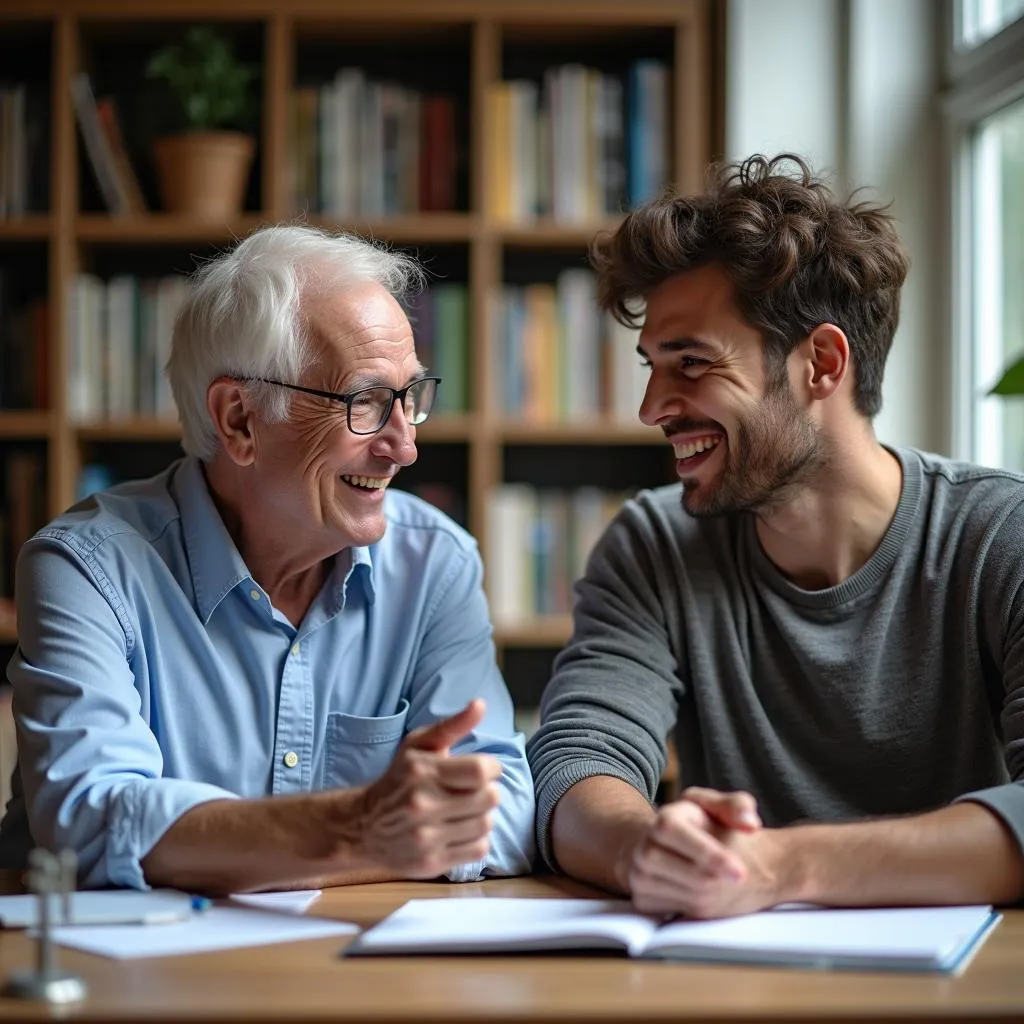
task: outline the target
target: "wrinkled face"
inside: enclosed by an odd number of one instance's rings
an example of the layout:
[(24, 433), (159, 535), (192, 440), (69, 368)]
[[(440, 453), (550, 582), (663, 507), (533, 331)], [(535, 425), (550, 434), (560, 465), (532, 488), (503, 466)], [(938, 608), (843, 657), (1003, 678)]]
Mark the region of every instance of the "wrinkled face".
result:
[(666, 279), (649, 297), (638, 350), (652, 371), (639, 416), (643, 422), (661, 427), (674, 448), (677, 472), (683, 484), (683, 506), (693, 516), (714, 516), (741, 510), (769, 510), (790, 495), (824, 460), (824, 447), (814, 424), (795, 399), (785, 369), (773, 381), (766, 378), (760, 333), (744, 321), (734, 306), (732, 284), (720, 268), (710, 265)]
[[(396, 402), (384, 427), (374, 435), (356, 435), (348, 429), (345, 403), (291, 391), (291, 412), (285, 423), (261, 424), (258, 462), (261, 473), (261, 493), (273, 506), (275, 525), (297, 536), (328, 532), (338, 548), (373, 544), (385, 534), (384, 494), (400, 469), (416, 461), (415, 430), (408, 422), (401, 404)], [(304, 297), (302, 308), (308, 321), (313, 363), (301, 380), (287, 382), (344, 395), (379, 384), (401, 389), (424, 373), (415, 355), (411, 326), (397, 301), (381, 285), (362, 283), (335, 293)]]

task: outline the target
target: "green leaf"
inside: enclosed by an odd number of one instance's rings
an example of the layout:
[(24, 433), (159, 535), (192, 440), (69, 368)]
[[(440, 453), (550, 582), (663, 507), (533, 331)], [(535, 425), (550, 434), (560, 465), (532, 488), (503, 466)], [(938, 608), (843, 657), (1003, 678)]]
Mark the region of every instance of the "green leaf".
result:
[(208, 130), (233, 127), (245, 130), (252, 106), (249, 86), (258, 78), (258, 69), (241, 61), (236, 57), (231, 42), (209, 26), (196, 25), (188, 29), (180, 43), (168, 44), (150, 57), (146, 69), (147, 77), (163, 80), (174, 97), (184, 124), (193, 130)]
[(1011, 396), (1016, 395), (1024, 395), (1024, 356), (1022, 356), (1006, 369), (1002, 377), (989, 393), (991, 395)]

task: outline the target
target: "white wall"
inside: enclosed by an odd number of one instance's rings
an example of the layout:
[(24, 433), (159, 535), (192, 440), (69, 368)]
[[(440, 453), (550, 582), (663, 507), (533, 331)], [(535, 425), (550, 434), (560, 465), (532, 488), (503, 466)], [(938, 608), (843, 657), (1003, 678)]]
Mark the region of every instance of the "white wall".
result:
[(876, 422), (879, 439), (943, 452), (950, 448), (950, 417), (945, 387), (947, 355), (937, 329), (942, 231), (937, 93), (939, 6), (934, 0), (727, 0), (726, 81), (726, 154), (732, 160), (757, 152), (796, 151), (832, 177), (840, 190), (869, 185), (868, 195), (891, 203), (913, 263), (903, 294), (901, 324), (887, 365), (883, 409)]

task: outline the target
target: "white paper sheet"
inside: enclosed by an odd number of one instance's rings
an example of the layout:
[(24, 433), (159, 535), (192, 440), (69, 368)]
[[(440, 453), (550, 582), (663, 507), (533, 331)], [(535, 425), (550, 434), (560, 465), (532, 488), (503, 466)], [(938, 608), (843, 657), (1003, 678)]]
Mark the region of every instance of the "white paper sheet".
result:
[[(178, 891), (157, 889), (149, 891), (124, 890), (77, 891), (70, 894), (71, 912), (70, 920), (65, 922), (64, 897), (54, 895), (50, 902), (54, 924), (73, 923), (81, 924), (156, 923), (189, 917), (191, 912), (189, 895)], [(32, 894), (0, 896), (0, 926), (7, 928), (22, 928), (35, 927), (37, 923), (37, 898)]]
[(231, 895), (230, 900), (260, 909), (273, 910), (297, 914), (303, 914), (321, 894), (321, 889), (302, 890)]
[(60, 927), (53, 930), (54, 941), (60, 945), (115, 959), (127, 959), (200, 953), (219, 950), (352, 934), (360, 930), (354, 924), (275, 910), (264, 910), (217, 901), (210, 909), (193, 914), (187, 921), (156, 925), (123, 925)]

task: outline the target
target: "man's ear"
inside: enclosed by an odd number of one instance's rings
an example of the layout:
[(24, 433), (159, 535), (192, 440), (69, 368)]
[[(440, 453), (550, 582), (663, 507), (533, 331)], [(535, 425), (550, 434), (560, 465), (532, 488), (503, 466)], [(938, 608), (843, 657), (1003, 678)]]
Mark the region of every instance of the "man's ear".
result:
[(224, 453), (238, 466), (247, 466), (256, 460), (256, 442), (254, 417), (243, 384), (234, 378), (220, 377), (211, 382), (207, 391), (207, 408)]
[(826, 400), (838, 391), (851, 370), (849, 343), (844, 332), (833, 324), (826, 323), (818, 326), (809, 334), (801, 346), (807, 360), (807, 375), (805, 379), (810, 397), (816, 400)]

